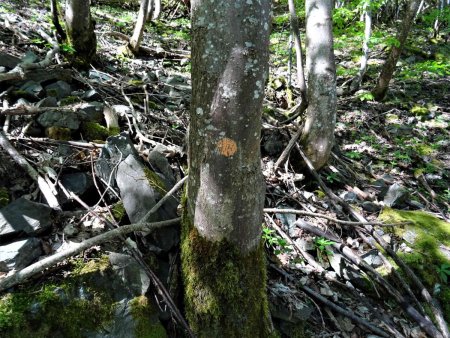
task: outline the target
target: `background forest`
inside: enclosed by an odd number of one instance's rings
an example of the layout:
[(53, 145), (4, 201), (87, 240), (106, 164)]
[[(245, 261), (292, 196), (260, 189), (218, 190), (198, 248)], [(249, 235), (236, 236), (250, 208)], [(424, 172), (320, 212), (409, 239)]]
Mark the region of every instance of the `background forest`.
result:
[[(446, 0), (262, 1), (236, 0), (233, 5), (247, 8), (230, 17), (229, 2), (173, 0), (20, 1), (5, 0), (0, 3), (0, 285), (0, 337), (438, 337), (449, 338), (450, 306), (450, 2)], [(234, 41), (244, 40), (243, 60), (253, 60), (240, 68), (240, 53), (226, 48)], [(212, 122), (205, 108), (220, 102), (215, 114), (224, 114)], [(218, 129), (219, 141), (210, 141), (214, 128)], [(206, 161), (211, 170), (211, 176), (204, 175)]]

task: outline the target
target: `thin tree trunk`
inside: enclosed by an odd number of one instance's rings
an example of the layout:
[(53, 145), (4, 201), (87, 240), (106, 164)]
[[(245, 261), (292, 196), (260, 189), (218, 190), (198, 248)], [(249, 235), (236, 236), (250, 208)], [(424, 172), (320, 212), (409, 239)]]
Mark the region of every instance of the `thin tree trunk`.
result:
[(67, 39), (67, 36), (61, 25), (59, 21), (58, 12), (57, 1), (55, 0), (51, 0), (51, 4), (52, 22), (53, 24), (57, 33), (57, 38), (59, 43), (61, 43)]
[(288, 3), (290, 15), (290, 19), (291, 31), (294, 38), (294, 44), (296, 52), (297, 79), (297, 81), (300, 91), (302, 102), (307, 102), (307, 91), (304, 72), (304, 66), (302, 49), (301, 42), (298, 19), (295, 8), (294, 0), (288, 0)]
[(361, 56), (361, 60), (360, 69), (358, 73), (352, 81), (350, 88), (351, 93), (358, 91), (360, 87), (364, 76), (366, 72), (369, 55), (370, 50), (369, 45), (372, 29), (372, 21), (370, 5), (372, 4), (370, 0), (364, 3), (364, 10), (363, 14), (365, 23), (365, 32), (362, 50), (364, 54)]
[(139, 48), (141, 44), (142, 39), (148, 12), (149, 4), (151, 0), (141, 0), (140, 5), (138, 16), (134, 30), (131, 38), (129, 44), (130, 48), (134, 54), (138, 54)]
[(94, 30), (94, 24), (91, 17), (90, 10), (90, 4), (89, 0), (67, 0), (66, 5), (65, 17), (67, 33), (70, 42), (75, 50), (73, 62), (76, 66), (83, 67), (88, 67), (96, 52), (96, 36)]
[(397, 62), (401, 54), (403, 49), (406, 42), (407, 37), (412, 25), (418, 8), (420, 4), (420, 0), (412, 0), (409, 5), (406, 14), (396, 38), (398, 41), (398, 46), (392, 46), (391, 50), (388, 57), (383, 65), (382, 69), (377, 81), (377, 84), (373, 90), (372, 93), (377, 101), (381, 101), (385, 96), (388, 90), (389, 83), (392, 78), (394, 72), (396, 67)]
[(307, 20), (306, 31), (308, 83), (308, 107), (305, 125), (301, 140), (305, 152), (310, 159), (316, 169), (321, 168), (328, 160), (334, 140), (334, 131), (336, 116), (336, 75), (333, 48), (332, 23), (332, 0), (305, 0)]
[(270, 27), (270, 0), (251, 1), (245, 0), (211, 2), (207, 0), (194, 0), (192, 4), (192, 94), (189, 134), (189, 178), (182, 225), (182, 266), (185, 291), (186, 316), (193, 331), (200, 337), (270, 337), (271, 328), (266, 293), (266, 268), (261, 236), (262, 212), (265, 189), (260, 166), (260, 137), (262, 104), (268, 71), (268, 50)]

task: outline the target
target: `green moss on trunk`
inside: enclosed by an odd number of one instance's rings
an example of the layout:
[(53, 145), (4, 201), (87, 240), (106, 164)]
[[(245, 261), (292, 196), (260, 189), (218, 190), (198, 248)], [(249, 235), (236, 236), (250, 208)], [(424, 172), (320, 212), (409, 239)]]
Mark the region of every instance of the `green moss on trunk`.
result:
[(189, 216), (185, 213), (182, 224), (182, 268), (184, 281), (186, 316), (193, 331), (200, 337), (219, 337), (225, 335), (229, 337), (268, 337), (272, 336), (266, 291), (266, 263), (262, 245), (244, 257), (236, 247), (226, 241), (216, 242), (211, 242), (200, 236)]

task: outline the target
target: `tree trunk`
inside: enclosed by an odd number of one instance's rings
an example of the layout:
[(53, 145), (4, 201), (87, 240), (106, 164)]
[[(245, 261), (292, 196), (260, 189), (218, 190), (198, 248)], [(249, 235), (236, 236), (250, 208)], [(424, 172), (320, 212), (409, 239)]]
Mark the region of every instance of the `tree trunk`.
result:
[(401, 54), (405, 44), (409, 32), (414, 20), (414, 18), (420, 4), (420, 0), (412, 0), (409, 4), (406, 13), (405, 17), (401, 24), (399, 31), (396, 37), (399, 46), (393, 45), (388, 57), (383, 65), (381, 72), (378, 78), (377, 83), (372, 93), (377, 101), (381, 101), (385, 96), (387, 92), (390, 80), (391, 80), (396, 67), (397, 62)]
[(200, 337), (269, 337), (271, 330), (266, 292), (266, 266), (261, 238), (262, 211), (265, 189), (260, 166), (260, 137), (262, 104), (265, 84), (268, 73), (268, 50), (270, 26), (270, 0), (251, 1), (245, 0), (210, 2), (206, 0), (194, 0), (192, 4), (192, 94), (189, 135), (189, 176), (182, 228), (182, 262), (185, 291), (185, 305), (187, 318), (193, 331)]
[(134, 54), (138, 53), (141, 43), (149, 9), (149, 8), (153, 8), (153, 0), (141, 0), (140, 5), (138, 16), (134, 30), (131, 38), (129, 44), (130, 49)]
[(296, 51), (297, 80), (300, 91), (302, 103), (306, 104), (307, 100), (307, 92), (305, 78), (304, 74), (303, 57), (300, 35), (298, 19), (295, 8), (294, 0), (288, 0), (288, 3), (290, 15), (290, 19), (291, 31), (294, 38), (294, 44)]
[(369, 47), (369, 43), (371, 35), (372, 28), (371, 5), (371, 1), (369, 0), (364, 3), (363, 15), (365, 24), (365, 31), (363, 45), (362, 49), (363, 53), (361, 57), (360, 65), (360, 69), (358, 73), (352, 81), (350, 88), (350, 92), (354, 93), (360, 88), (363, 78), (366, 72), (369, 56), (370, 49)]
[(306, 120), (301, 142), (303, 146), (305, 153), (311, 161), (315, 168), (318, 169), (325, 165), (329, 157), (334, 140), (334, 131), (336, 116), (336, 74), (333, 47), (332, 24), (332, 18), (331, 14), (333, 1), (329, 0), (306, 0), (305, 4), (307, 17), (306, 32), (307, 57), (306, 59), (308, 75), (308, 107)]
[(90, 0), (67, 0), (66, 5), (65, 17), (67, 33), (70, 42), (75, 50), (74, 57), (72, 61), (75, 66), (85, 68), (89, 66), (96, 52), (96, 36), (94, 30), (94, 24), (91, 18), (90, 9)]

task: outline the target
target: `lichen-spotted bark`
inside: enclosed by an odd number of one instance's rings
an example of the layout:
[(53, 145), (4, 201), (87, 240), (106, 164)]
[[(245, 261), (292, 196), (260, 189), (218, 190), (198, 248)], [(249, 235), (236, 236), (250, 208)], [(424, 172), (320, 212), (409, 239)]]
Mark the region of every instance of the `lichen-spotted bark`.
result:
[(261, 172), (259, 143), (260, 137), (262, 101), (264, 96), (264, 86), (268, 71), (268, 45), (270, 25), (270, 0), (207, 1), (197, 0), (191, 2), (192, 25), (192, 95), (189, 138), (189, 176), (183, 223), (182, 256), (187, 316), (191, 326), (200, 337), (210, 337), (221, 336), (266, 337), (269, 333), (267, 302), (265, 292), (265, 271), (261, 246), (261, 236), (262, 210), (265, 190)]
[(308, 106), (307, 115), (301, 141), (306, 154), (316, 169), (325, 165), (329, 157), (334, 140), (334, 132), (336, 116), (336, 74), (333, 47), (332, 24), (332, 4), (335, 2), (331, 0), (306, 0), (305, 5), (307, 18), (306, 31), (306, 38), (307, 52), (306, 63), (308, 74)]

